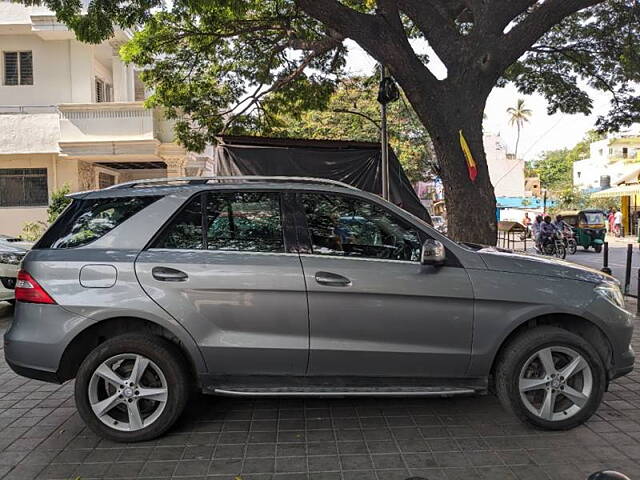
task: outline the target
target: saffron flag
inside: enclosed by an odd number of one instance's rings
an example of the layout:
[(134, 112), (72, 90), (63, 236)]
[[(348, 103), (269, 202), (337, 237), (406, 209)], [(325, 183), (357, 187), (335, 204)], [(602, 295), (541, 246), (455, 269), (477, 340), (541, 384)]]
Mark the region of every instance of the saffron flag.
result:
[(462, 130), (459, 130), (459, 136), (460, 144), (466, 160), (468, 171), (469, 177), (472, 182), (474, 182), (477, 176), (477, 168), (475, 160), (474, 160), (470, 149), (468, 145), (466, 140), (463, 135)]

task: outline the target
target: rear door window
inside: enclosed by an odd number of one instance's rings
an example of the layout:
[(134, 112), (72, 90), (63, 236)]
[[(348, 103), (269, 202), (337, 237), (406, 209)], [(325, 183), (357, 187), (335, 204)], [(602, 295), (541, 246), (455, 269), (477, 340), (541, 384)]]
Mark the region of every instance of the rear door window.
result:
[(126, 220), (139, 212), (160, 198), (159, 196), (137, 196), (102, 199), (75, 199), (37, 244), (34, 248), (49, 248), (56, 249), (77, 247), (89, 244), (108, 233)]
[(153, 248), (178, 249), (195, 249), (276, 253), (285, 251), (280, 204), (280, 194), (272, 192), (211, 192), (200, 194), (189, 201), (170, 223), (153, 245)]

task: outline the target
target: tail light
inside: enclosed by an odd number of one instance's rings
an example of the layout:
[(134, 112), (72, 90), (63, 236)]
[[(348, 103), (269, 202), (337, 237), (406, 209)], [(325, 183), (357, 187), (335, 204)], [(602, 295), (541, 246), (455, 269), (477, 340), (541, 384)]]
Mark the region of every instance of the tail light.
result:
[(51, 297), (36, 281), (30, 274), (23, 270), (20, 270), (18, 274), (15, 290), (15, 298), (17, 301), (42, 304), (57, 304)]

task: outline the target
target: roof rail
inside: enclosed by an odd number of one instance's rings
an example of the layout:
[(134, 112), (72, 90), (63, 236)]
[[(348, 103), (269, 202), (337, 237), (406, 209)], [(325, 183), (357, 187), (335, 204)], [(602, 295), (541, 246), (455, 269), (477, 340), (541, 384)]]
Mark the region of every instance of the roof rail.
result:
[(105, 190), (114, 189), (124, 189), (142, 186), (160, 184), (172, 184), (177, 182), (192, 185), (198, 185), (210, 183), (241, 182), (273, 182), (312, 183), (338, 186), (355, 190), (359, 188), (336, 180), (312, 177), (282, 176), (265, 176), (251, 175), (249, 176), (211, 176), (189, 177), (168, 177), (130, 181), (106, 187)]

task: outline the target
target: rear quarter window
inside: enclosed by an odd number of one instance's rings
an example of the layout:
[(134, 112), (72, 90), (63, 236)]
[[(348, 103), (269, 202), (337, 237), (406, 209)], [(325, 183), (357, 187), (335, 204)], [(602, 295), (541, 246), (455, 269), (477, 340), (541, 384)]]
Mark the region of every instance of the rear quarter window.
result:
[(137, 196), (102, 199), (75, 199), (43, 236), (34, 248), (38, 249), (45, 248), (59, 249), (66, 248), (72, 248), (86, 245), (100, 238), (128, 219), (159, 199), (159, 196)]

